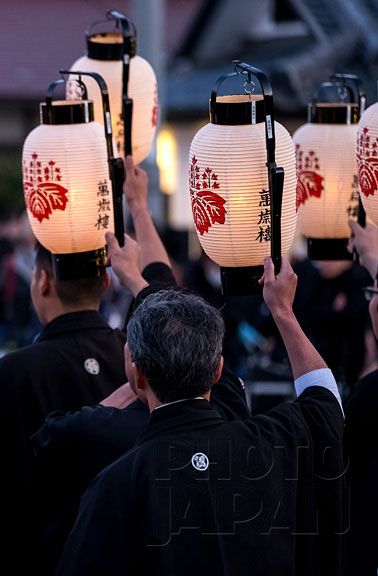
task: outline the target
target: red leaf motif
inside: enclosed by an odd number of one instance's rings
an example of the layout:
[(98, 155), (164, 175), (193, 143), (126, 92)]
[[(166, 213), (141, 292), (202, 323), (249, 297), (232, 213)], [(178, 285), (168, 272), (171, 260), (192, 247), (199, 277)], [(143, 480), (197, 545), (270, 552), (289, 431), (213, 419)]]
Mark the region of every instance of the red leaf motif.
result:
[(224, 205), (226, 201), (217, 194), (210, 191), (200, 192), (197, 195), (197, 201), (203, 203), (204, 207), (209, 215), (212, 223), (218, 222), (220, 224), (224, 224), (226, 211)]
[(52, 212), (49, 202), (45, 195), (41, 193), (38, 189), (33, 189), (29, 197), (29, 209), (35, 218), (41, 223), (44, 218), (49, 219), (49, 216)]
[(67, 189), (59, 184), (55, 183), (46, 182), (39, 184), (38, 188), (44, 193), (45, 193), (50, 203), (52, 209), (64, 210), (66, 206), (67, 202)]
[(308, 197), (307, 191), (302, 182), (298, 179), (297, 181), (296, 196), (296, 209), (298, 212), (299, 205), (304, 204)]
[(378, 159), (376, 156), (376, 150), (378, 143), (378, 137), (369, 135), (369, 127), (365, 127), (358, 133), (357, 142), (357, 153), (358, 175), (358, 179), (361, 191), (365, 196), (374, 195), (378, 188)]
[(320, 198), (323, 190), (323, 182), (324, 178), (319, 174), (312, 171), (307, 171), (303, 170), (305, 171), (298, 172), (297, 195), (296, 201), (297, 205), (297, 210), (300, 205), (305, 203), (308, 198), (312, 196), (313, 197)]
[(155, 85), (154, 94), (154, 98), (152, 112), (151, 117), (151, 121), (152, 127), (156, 127), (157, 126), (158, 116), (158, 99), (157, 88)]
[(300, 205), (305, 203), (309, 197), (314, 196), (312, 197), (320, 198), (323, 190), (323, 182), (324, 178), (319, 174), (320, 166), (319, 159), (315, 151), (311, 150), (306, 153), (302, 150), (300, 144), (296, 144), (296, 151), (297, 173), (298, 178), (296, 194), (296, 207), (298, 211)]
[(30, 194), (33, 188), (33, 184), (32, 183), (28, 181), (24, 181), (23, 185), (24, 189), (25, 203), (27, 208), (29, 208), (29, 202)]
[(37, 161), (38, 155), (35, 151), (32, 155), (32, 160), (29, 164), (25, 161), (23, 168), (25, 202), (28, 209), (35, 218), (40, 222), (44, 219), (48, 219), (53, 210), (65, 210), (68, 200), (67, 196), (68, 190), (56, 181), (61, 181), (60, 168), (56, 166), (56, 162), (51, 159), (43, 169), (45, 182), (42, 181), (41, 172), (41, 162)]
[(213, 173), (211, 167), (206, 167), (200, 176), (200, 170), (195, 156), (193, 155), (189, 172), (189, 180), (192, 208), (195, 225), (199, 233), (202, 235), (206, 232), (208, 232), (211, 225), (215, 223), (224, 224), (226, 212), (224, 205), (226, 202), (221, 196), (212, 191), (212, 188), (219, 188), (219, 183), (215, 181), (219, 178)]
[(208, 231), (211, 225), (210, 219), (203, 204), (199, 202), (197, 196), (192, 196), (192, 208), (195, 225), (197, 229), (201, 235)]
[(374, 157), (362, 158), (358, 156), (358, 179), (361, 190), (363, 194), (367, 197), (370, 195), (374, 195), (378, 188), (378, 158)]

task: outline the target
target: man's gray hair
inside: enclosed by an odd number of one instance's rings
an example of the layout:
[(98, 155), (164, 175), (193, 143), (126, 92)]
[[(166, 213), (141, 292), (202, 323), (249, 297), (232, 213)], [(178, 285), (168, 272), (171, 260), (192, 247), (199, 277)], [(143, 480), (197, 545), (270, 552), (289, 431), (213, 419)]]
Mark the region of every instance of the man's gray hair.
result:
[(171, 402), (176, 400), (198, 396), (208, 391), (212, 386), (222, 351), (222, 345), (224, 334), (224, 323), (220, 312), (196, 295), (173, 290), (162, 290), (147, 297), (134, 312), (127, 326), (127, 341), (131, 356), (138, 368), (147, 379), (151, 388), (160, 402)]

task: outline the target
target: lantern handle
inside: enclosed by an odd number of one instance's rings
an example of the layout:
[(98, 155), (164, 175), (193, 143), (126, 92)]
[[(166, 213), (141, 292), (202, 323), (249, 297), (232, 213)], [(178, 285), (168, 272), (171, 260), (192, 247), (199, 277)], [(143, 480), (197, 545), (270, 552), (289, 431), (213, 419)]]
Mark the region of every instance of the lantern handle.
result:
[[(93, 34), (93, 29), (96, 25), (107, 23), (110, 21), (115, 20), (116, 22), (116, 28), (119, 28), (120, 22), (126, 20), (131, 30), (131, 34), (127, 34), (127, 37), (132, 37), (136, 38), (137, 34), (136, 28), (133, 22), (130, 20), (123, 14), (117, 11), (112, 11), (108, 10), (106, 14), (107, 18), (95, 21), (90, 24), (88, 29), (86, 33), (87, 38)], [(123, 31), (125, 34), (125, 28), (122, 24)]]
[(274, 118), (273, 95), (271, 85), (266, 74), (260, 70), (246, 63), (234, 60), (235, 69), (236, 73), (243, 74), (248, 74), (250, 82), (251, 75), (256, 77), (260, 84), (264, 102), (265, 126), (266, 138), (267, 160), (267, 166), (275, 164), (275, 137)]
[(221, 84), (227, 79), (233, 77), (238, 76), (238, 72), (235, 72), (231, 73), (225, 74), (218, 78), (213, 87), (211, 91), (210, 102), (210, 112), (215, 113), (215, 109), (216, 101), (218, 94), (218, 90)]
[(361, 116), (366, 107), (366, 94), (362, 86), (362, 82), (358, 76), (351, 74), (346, 74), (337, 73), (330, 75), (330, 80), (335, 83), (341, 82), (350, 92), (356, 103), (357, 101), (360, 111)]
[(108, 20), (116, 20), (116, 25), (119, 29), (120, 25), (121, 25), (124, 37), (128, 37), (132, 36), (132, 37), (136, 38), (137, 34), (136, 28), (133, 22), (125, 16), (125, 14), (115, 10), (109, 10), (106, 14)]
[(100, 89), (102, 98), (104, 127), (107, 150), (109, 169), (109, 175), (112, 185), (113, 206), (115, 235), (121, 247), (124, 243), (124, 227), (122, 205), (124, 173), (124, 164), (122, 159), (114, 157), (111, 116), (108, 87), (105, 81), (101, 75), (95, 72), (70, 71), (60, 70), (60, 73), (64, 76), (69, 75), (78, 75), (81, 83), (81, 75), (88, 76), (94, 79)]
[(48, 108), (51, 108), (52, 104), (53, 93), (57, 87), (58, 86), (65, 83), (65, 79), (59, 79), (50, 84), (47, 90), (45, 101)]
[(108, 159), (114, 156), (112, 136), (112, 128), (110, 111), (109, 94), (106, 82), (101, 75), (95, 72), (74, 71), (60, 70), (60, 74), (63, 76), (68, 76), (75, 75), (79, 77), (77, 81), (82, 85), (81, 76), (88, 76), (92, 77), (100, 88), (103, 108), (103, 115), (105, 135), (107, 146)]

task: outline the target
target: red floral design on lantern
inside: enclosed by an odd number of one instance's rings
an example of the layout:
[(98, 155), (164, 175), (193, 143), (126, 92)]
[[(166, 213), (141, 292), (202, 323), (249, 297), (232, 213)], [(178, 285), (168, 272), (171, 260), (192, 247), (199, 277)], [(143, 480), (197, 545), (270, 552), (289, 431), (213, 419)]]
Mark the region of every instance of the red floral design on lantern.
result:
[(23, 179), (26, 207), (40, 223), (44, 219), (48, 219), (53, 210), (60, 210), (64, 211), (68, 200), (67, 197), (68, 190), (59, 183), (62, 177), (60, 169), (52, 159), (43, 168), (41, 163), (38, 159), (38, 154), (33, 152), (31, 162), (24, 162), (23, 167)]
[(365, 127), (358, 133), (357, 142), (357, 154), (358, 176), (358, 180), (361, 191), (365, 196), (374, 195), (378, 188), (378, 137), (371, 137), (369, 134), (369, 128)]
[(193, 156), (191, 162), (189, 174), (189, 183), (192, 207), (193, 215), (196, 228), (201, 235), (209, 231), (209, 228), (215, 223), (224, 224), (226, 212), (224, 205), (227, 202), (221, 196), (212, 190), (219, 189), (218, 177), (211, 168), (207, 167), (201, 172), (195, 156)]
[(320, 167), (318, 158), (315, 152), (311, 149), (305, 156), (299, 144), (296, 145), (297, 173), (298, 177), (296, 195), (296, 209), (298, 210), (299, 206), (307, 201), (310, 196), (320, 198), (323, 190), (323, 182), (324, 178), (319, 174)]
[(157, 87), (155, 84), (154, 95), (154, 104), (152, 110), (152, 117), (151, 119), (152, 127), (156, 127), (158, 119), (158, 100)]

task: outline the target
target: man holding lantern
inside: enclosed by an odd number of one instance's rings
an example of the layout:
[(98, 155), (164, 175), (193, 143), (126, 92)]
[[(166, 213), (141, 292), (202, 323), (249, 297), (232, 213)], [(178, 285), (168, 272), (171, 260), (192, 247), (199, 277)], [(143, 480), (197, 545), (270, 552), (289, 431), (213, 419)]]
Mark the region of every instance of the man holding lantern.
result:
[[(104, 268), (100, 277), (58, 281), (54, 276), (50, 252), (38, 244), (36, 251), (36, 260), (31, 286), (33, 305), (44, 327), (34, 344), (9, 354), (0, 360), (1, 420), (0, 431), (3, 468), (0, 485), (5, 496), (2, 511), (7, 528), (1, 547), (3, 557), (9, 557), (14, 566), (15, 573), (21, 573), (25, 562), (43, 574), (42, 563), (49, 563), (48, 554), (40, 554), (40, 535), (43, 522), (37, 501), (32, 446), (29, 438), (42, 424), (47, 415), (54, 410), (76, 410), (85, 405), (93, 405), (121, 386), (126, 380), (123, 357), (124, 335), (120, 330), (111, 328), (98, 313), (100, 301), (109, 285), (109, 278)], [(170, 263), (147, 209), (147, 197), (140, 202), (140, 189), (148, 189), (142, 173), (137, 172), (130, 157), (126, 161), (127, 181), (125, 192), (129, 207), (132, 213), (137, 237), (140, 242), (140, 262), (145, 276), (137, 288), (137, 292), (160, 270), (161, 286), (175, 281), (169, 267), (161, 271), (157, 262)], [(54, 557), (54, 549), (47, 551)], [(21, 545), (24, 553), (18, 554)], [(53, 539), (49, 526), (49, 538)]]
[[(228, 423), (209, 404), (212, 385), (219, 380), (223, 362), (222, 356), (223, 322), (218, 312), (197, 296), (169, 290), (148, 295), (135, 311), (128, 324), (128, 339), (125, 349), (126, 370), (131, 387), (142, 401), (148, 404), (151, 416), (135, 447), (103, 471), (91, 484), (83, 498), (78, 519), (65, 548), (57, 575), (121, 574), (138, 572), (164, 574), (261, 574), (296, 573), (308, 576), (322, 574), (341, 575), (341, 534), (345, 528), (343, 521), (344, 473), (341, 443), (344, 424), (339, 395), (332, 373), (302, 331), (291, 310), (297, 279), (285, 258), (281, 271), (276, 277), (271, 259), (264, 262), (264, 297), (284, 340), (290, 359), (298, 395), (296, 402), (279, 405), (269, 415)], [(126, 284), (131, 273), (128, 241), (122, 249), (110, 235), (109, 256), (117, 274)]]

